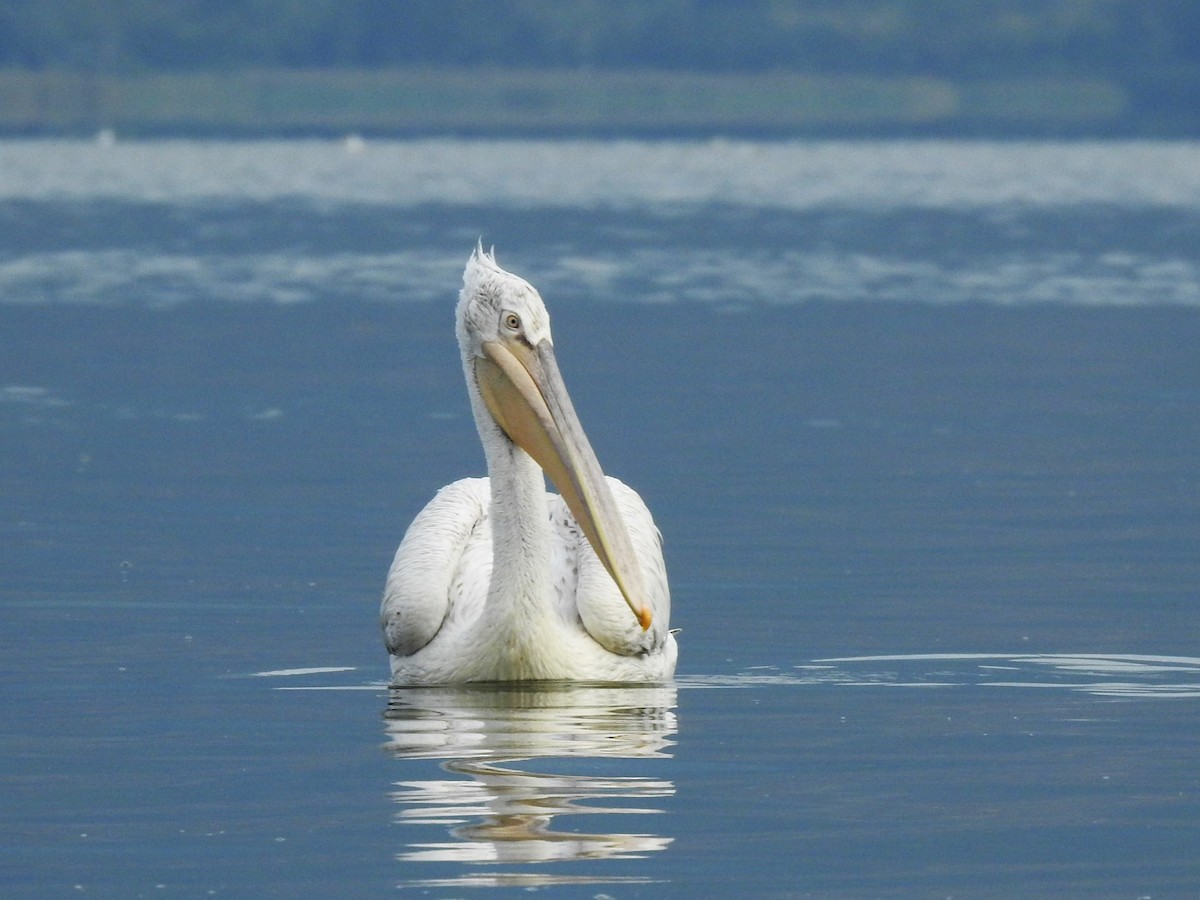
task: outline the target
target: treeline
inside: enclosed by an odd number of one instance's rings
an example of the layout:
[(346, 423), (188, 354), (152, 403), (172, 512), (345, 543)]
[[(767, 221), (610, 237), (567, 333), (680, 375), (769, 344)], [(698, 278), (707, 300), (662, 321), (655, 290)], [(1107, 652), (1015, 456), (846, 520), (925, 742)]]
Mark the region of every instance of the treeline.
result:
[(411, 66), (637, 69), (741, 73), (780, 71), (973, 79), (1068, 75), (1152, 79), (1181, 91), (1200, 74), (1200, 3), (1195, 0), (7, 0), (0, 8), (0, 68), (122, 74), (262, 68), (389, 68)]

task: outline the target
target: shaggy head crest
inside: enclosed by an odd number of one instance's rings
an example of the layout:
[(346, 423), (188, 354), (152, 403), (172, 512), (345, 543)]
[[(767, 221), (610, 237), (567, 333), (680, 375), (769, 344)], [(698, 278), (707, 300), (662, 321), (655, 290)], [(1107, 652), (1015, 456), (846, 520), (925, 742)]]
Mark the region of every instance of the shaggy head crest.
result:
[(456, 322), (461, 347), (473, 355), (478, 349), (478, 342), (495, 338), (501, 315), (510, 312), (518, 314), (524, 325), (526, 335), (531, 342), (549, 338), (549, 316), (537, 291), (527, 281), (501, 268), (496, 260), (494, 248), (486, 252), (479, 242), (467, 262), (463, 275), (463, 284), (456, 310)]

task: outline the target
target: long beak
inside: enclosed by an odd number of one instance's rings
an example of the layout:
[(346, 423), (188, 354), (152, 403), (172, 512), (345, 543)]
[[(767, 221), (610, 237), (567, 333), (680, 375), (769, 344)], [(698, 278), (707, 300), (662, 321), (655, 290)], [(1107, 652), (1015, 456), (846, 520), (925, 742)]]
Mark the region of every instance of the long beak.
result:
[(641, 603), (642, 584), (631, 541), (617, 509), (615, 499), (577, 417), (559, 371), (551, 344), (546, 340), (533, 347), (523, 343), (487, 341), (481, 346), (485, 355), (475, 359), (474, 370), (486, 406), (506, 434), (541, 466), (559, 491), (577, 522), (644, 630), (651, 626), (651, 611)]

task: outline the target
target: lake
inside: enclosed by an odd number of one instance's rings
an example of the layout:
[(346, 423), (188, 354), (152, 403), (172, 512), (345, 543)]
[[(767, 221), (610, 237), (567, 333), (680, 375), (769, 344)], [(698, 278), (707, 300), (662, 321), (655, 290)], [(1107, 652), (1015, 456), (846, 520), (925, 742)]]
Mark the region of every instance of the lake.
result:
[[(0, 693), (0, 893), (7, 897), (477, 896), (650, 897), (1193, 897), (1200, 883), (1200, 143), (357, 141), (0, 142)], [(441, 484), (484, 471), (452, 330), (463, 264), (479, 238), (546, 297), (564, 377), (603, 467), (642, 492), (664, 533), (681, 654), (674, 683), (643, 687), (521, 684), (391, 691), (377, 617), (384, 576), (405, 526)]]

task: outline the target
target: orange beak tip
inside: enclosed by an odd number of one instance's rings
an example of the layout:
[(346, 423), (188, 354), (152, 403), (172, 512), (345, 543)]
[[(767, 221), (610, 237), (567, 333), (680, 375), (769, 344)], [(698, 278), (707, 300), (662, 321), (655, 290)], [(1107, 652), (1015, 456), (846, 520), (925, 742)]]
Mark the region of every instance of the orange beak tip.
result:
[(648, 608), (643, 607), (638, 615), (638, 620), (643, 630), (646, 631), (651, 627), (652, 621), (652, 614)]

